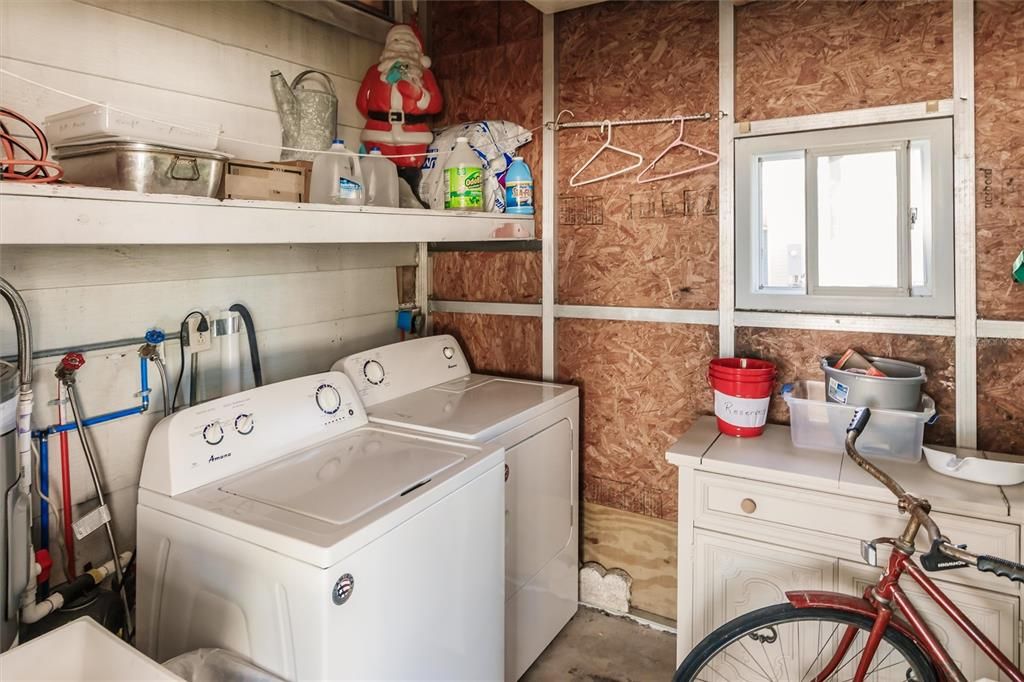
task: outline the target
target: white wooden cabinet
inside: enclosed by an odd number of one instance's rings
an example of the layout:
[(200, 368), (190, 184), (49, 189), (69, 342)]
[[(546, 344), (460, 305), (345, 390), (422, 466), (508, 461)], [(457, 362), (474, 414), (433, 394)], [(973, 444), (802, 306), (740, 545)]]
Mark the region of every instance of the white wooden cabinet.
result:
[[(764, 606), (785, 602), (787, 590), (832, 590), (859, 597), (881, 570), (862, 563), (859, 540), (900, 533), (905, 522), (891, 494), (841, 453), (801, 450), (791, 445), (788, 427), (769, 426), (759, 439), (738, 439), (720, 435), (711, 416), (700, 420), (668, 451), (668, 459), (679, 467), (679, 554), (677, 657), (679, 661), (709, 632), (739, 615)], [(953, 542), (966, 543), (972, 551), (1020, 560), (1022, 510), (1011, 510), (1012, 490), (1008, 496), (999, 488), (956, 480), (931, 471), (925, 463), (877, 461), (909, 490), (932, 501), (936, 523)], [(969, 568), (930, 574), (969, 617), (1014, 661), (1020, 663), (1020, 591), (1017, 584)], [(970, 679), (999, 678), (993, 665), (922, 591), (908, 575), (900, 583)], [(880, 559), (888, 556), (880, 546)]]
[(762, 607), (785, 602), (785, 591), (795, 589), (818, 590), (834, 590), (837, 559), (717, 533), (697, 530), (694, 534), (693, 556), (695, 588), (698, 584), (703, 598), (693, 602), (693, 621), (696, 642), (721, 624), (743, 614)]

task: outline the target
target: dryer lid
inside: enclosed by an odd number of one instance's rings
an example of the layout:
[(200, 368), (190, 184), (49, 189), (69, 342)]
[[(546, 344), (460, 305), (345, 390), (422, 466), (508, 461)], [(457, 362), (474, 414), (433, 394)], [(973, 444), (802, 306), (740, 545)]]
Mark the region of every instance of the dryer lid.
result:
[(404, 438), (389, 438), (387, 434), (373, 430), (342, 437), (296, 455), (282, 459), (226, 483), (220, 490), (284, 510), (336, 525), (351, 523), (380, 506), (425, 483), (446, 469), (464, 460), (464, 455), (442, 445), (425, 441), (411, 442)]
[(576, 396), (579, 390), (573, 386), (473, 374), (412, 393), (368, 408), (368, 413), (372, 422), (409, 427), (447, 437), (475, 440), (488, 440)]

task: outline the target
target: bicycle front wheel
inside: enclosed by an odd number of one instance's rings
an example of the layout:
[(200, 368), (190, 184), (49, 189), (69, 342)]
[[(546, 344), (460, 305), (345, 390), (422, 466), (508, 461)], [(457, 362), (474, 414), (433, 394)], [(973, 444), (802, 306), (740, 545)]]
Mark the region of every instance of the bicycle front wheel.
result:
[[(723, 625), (711, 633), (691, 651), (676, 672), (672, 682), (813, 682), (853, 680), (874, 620), (861, 615), (824, 607), (797, 608), (788, 603), (763, 608), (743, 615)], [(938, 678), (929, 658), (913, 640), (889, 626), (863, 678), (872, 682), (937, 682)]]

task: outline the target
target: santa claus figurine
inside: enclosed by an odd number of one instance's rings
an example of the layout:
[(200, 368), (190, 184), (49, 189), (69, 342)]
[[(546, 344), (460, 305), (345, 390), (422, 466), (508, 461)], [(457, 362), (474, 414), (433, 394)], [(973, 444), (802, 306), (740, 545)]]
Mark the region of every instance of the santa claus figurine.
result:
[(403, 177), (416, 176), (424, 161), (424, 152), (434, 137), (427, 122), (428, 115), (438, 113), (444, 103), (436, 81), (429, 68), (431, 61), (423, 52), (422, 40), (416, 27), (406, 24), (397, 24), (389, 30), (379, 62), (367, 71), (357, 96), (357, 108), (367, 121), (360, 139), (368, 150), (377, 147), (397, 165)]

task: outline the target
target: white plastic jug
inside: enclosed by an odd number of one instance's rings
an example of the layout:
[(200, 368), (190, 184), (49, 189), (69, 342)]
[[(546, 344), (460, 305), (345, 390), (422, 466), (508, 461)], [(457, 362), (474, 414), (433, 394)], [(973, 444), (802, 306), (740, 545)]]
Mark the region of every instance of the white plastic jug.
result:
[(399, 188), (397, 166), (389, 159), (384, 157), (379, 149), (375, 147), (370, 151), (370, 156), (362, 157), (361, 162), (366, 188), (366, 205), (374, 206), (393, 207), (399, 206)]
[[(313, 164), (310, 193), (311, 203), (325, 203), (356, 206), (364, 204), (364, 183), (358, 156), (343, 154), (318, 154)], [(343, 140), (335, 139), (329, 151), (336, 152), (348, 152)]]

